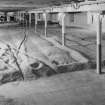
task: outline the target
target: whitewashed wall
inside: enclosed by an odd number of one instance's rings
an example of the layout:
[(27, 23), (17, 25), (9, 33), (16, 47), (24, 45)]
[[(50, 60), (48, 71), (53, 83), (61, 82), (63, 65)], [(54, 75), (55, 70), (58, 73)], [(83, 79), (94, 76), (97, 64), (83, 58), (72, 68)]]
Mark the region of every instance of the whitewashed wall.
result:
[[(77, 25), (86, 25), (87, 23), (87, 13), (83, 12), (85, 13), (66, 13), (65, 24), (67, 26), (71, 26), (74, 25), (72, 26)], [(61, 20), (58, 20), (60, 25), (61, 25)]]
[(43, 14), (39, 13), (37, 16), (37, 20), (40, 21), (45, 20), (43, 18)]
[(85, 12), (83, 13), (76, 13), (74, 16), (74, 26), (75, 24), (80, 25), (86, 25), (87, 23), (87, 13)]
[(96, 25), (97, 21), (97, 13), (94, 13), (88, 12), (88, 17), (87, 15), (88, 19), (88, 24), (92, 25)]
[[(97, 25), (97, 13), (89, 12), (88, 15), (88, 23), (93, 29), (94, 31), (96, 29)], [(105, 15), (101, 15), (102, 21), (102, 30), (105, 31)]]
[(58, 14), (56, 13), (52, 13), (54, 14), (49, 14), (49, 21), (56, 22), (58, 22)]
[[(47, 12), (47, 20), (49, 21), (50, 20), (54, 22), (58, 21), (57, 20), (57, 14), (48, 14)], [(44, 17), (42, 13), (39, 13), (37, 17), (38, 19), (38, 21), (44, 21)]]

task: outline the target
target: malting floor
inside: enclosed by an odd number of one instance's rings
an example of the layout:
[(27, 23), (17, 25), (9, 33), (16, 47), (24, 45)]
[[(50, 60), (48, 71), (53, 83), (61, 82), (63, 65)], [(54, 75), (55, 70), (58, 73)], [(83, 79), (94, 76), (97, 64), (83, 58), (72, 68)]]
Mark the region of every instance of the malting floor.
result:
[[(77, 71), (68, 73), (60, 74), (56, 75), (51, 77), (41, 78), (37, 80), (29, 81), (25, 81), (9, 83), (0, 86), (0, 105), (10, 105), (104, 105), (105, 103), (105, 77), (104, 73), (101, 75), (96, 74), (95, 70), (84, 70), (82, 71)], [(4, 40), (7, 43), (15, 43), (22, 39), (24, 36), (24, 28), (17, 26), (12, 26), (10, 27), (1, 27), (0, 30), (0, 40)], [(77, 29), (77, 31), (73, 31), (74, 29), (72, 31), (72, 33), (75, 37), (76, 36), (73, 40), (77, 41), (76, 44), (77, 44), (78, 40), (80, 43), (79, 45), (71, 45), (71, 47), (72, 47), (81, 51), (84, 51), (84, 52), (85, 53), (89, 50), (85, 48), (86, 51), (85, 52), (84, 49), (83, 45), (81, 48), (81, 49), (77, 46), (81, 46), (81, 43), (85, 44), (87, 43), (91, 41), (90, 40), (94, 40), (96, 39), (94, 34), (93, 32), (92, 37), (86, 30), (85, 33), (84, 31), (85, 35), (83, 35), (83, 31), (81, 31)], [(91, 57), (96, 58), (94, 57), (96, 53), (95, 48), (95, 44), (90, 45), (89, 43), (90, 48), (94, 49), (91, 51), (90, 49), (88, 55), (93, 56)], [(31, 31), (27, 30), (29, 36), (31, 33), (31, 36), (35, 35), (34, 30), (34, 29), (29, 30)], [(56, 30), (58, 29), (54, 28), (51, 31), (51, 26), (48, 31), (49, 33), (55, 29)], [(85, 37), (83, 38), (85, 38), (84, 42), (82, 42), (81, 38)], [(66, 36), (67, 37), (68, 36), (70, 40), (71, 37), (70, 34)], [(69, 42), (65, 44), (69, 44), (69, 48), (71, 42)], [(103, 52), (105, 51), (103, 45)], [(104, 58), (104, 52), (103, 54), (103, 60)], [(86, 37), (88, 41), (89, 40), (88, 42), (86, 41)], [(82, 34), (77, 33), (79, 32), (82, 33)], [(58, 35), (59, 36), (60, 36), (59, 32)], [(75, 44), (74, 42), (71, 44)], [(57, 34), (56, 32), (55, 36)], [(70, 30), (72, 29), (67, 29)], [(79, 37), (80, 39), (77, 38)], [(104, 41), (103, 44), (104, 46)]]

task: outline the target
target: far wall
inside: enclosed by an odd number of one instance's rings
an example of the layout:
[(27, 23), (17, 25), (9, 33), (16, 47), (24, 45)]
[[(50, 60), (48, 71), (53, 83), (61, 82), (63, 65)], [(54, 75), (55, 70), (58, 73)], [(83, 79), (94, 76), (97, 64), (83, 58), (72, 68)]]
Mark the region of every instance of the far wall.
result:
[[(97, 13), (95, 13), (89, 12), (88, 15), (88, 24), (92, 25), (95, 29), (97, 26)], [(102, 28), (104, 32), (105, 30), (105, 14), (103, 15), (101, 15), (102, 21)]]
[(83, 25), (87, 24), (87, 13), (67, 13), (66, 16), (65, 20), (65, 24), (66, 26), (79, 25)]
[[(83, 26), (81, 27), (86, 26), (92, 27), (90, 28), (95, 30), (97, 25), (97, 13), (91, 12), (79, 12), (77, 13), (66, 13), (65, 24), (65, 26)], [(60, 16), (59, 18), (59, 13), (52, 13), (54, 14), (50, 13), (52, 14), (47, 14), (47, 19), (48, 21), (57, 22), (61, 25), (62, 25), (62, 20), (60, 19), (62, 19), (62, 15), (60, 15), (61, 17)], [(102, 15), (102, 27), (104, 31), (105, 25), (105, 15)], [(40, 21), (44, 21), (43, 15), (41, 14), (39, 14), (38, 19)]]

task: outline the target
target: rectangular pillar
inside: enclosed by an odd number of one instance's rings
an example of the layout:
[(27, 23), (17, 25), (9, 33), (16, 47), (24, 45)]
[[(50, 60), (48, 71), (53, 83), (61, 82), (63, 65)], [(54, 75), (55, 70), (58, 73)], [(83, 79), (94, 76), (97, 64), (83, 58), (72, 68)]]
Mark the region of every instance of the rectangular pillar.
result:
[(17, 22), (20, 23), (20, 11), (18, 11), (16, 17)]
[(100, 13), (98, 13), (97, 16), (97, 73), (100, 74), (101, 74), (102, 70), (101, 71), (102, 67), (102, 50), (101, 45), (102, 47), (101, 43), (101, 39), (102, 29), (102, 21), (100, 15)]
[(23, 26), (24, 28), (25, 20), (25, 13), (23, 11)]
[(21, 20), (21, 15), (19, 11), (19, 24)]
[(10, 22), (10, 17), (11, 16), (7, 15), (7, 22)]
[(21, 23), (21, 12), (19, 12), (19, 23)]
[(16, 12), (16, 22), (18, 22), (18, 12)]
[(37, 13), (35, 13), (35, 32), (37, 32), (37, 23), (38, 19), (37, 21), (38, 16), (37, 18)]
[(29, 26), (31, 26), (31, 13), (29, 13)]
[(47, 13), (43, 13), (44, 20), (45, 22), (45, 27), (44, 25), (45, 29), (45, 37), (47, 37)]
[(62, 45), (65, 46), (65, 15), (66, 17), (65, 13), (63, 13), (61, 19), (62, 17)]

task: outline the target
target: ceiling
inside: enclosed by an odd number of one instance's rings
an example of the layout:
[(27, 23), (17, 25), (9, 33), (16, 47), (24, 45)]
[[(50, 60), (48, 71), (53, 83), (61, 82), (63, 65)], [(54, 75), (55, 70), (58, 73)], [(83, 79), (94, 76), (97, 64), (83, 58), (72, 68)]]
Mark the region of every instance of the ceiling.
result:
[(72, 2), (85, 1), (83, 0), (0, 0), (0, 11), (12, 11), (23, 10), (33, 8), (40, 8), (50, 6), (57, 5), (66, 4)]

